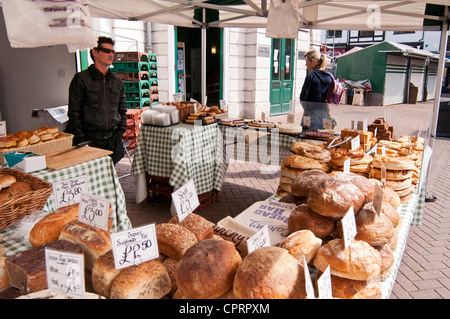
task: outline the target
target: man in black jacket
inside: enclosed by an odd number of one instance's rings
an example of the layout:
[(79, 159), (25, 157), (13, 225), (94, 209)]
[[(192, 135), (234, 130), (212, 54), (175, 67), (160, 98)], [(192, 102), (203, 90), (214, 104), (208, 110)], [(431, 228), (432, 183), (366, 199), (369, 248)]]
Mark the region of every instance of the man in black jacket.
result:
[(98, 38), (97, 46), (90, 51), (91, 57), (94, 63), (85, 70), (78, 73), (74, 76), (69, 87), (68, 124), (66, 132), (74, 134), (73, 144), (75, 145), (81, 142), (90, 141), (89, 145), (95, 147), (113, 151), (111, 157), (115, 165), (124, 155), (122, 138), (126, 128), (126, 116), (127, 108), (123, 82), (109, 70), (109, 66), (113, 63), (114, 57), (114, 42), (111, 38), (102, 36)]

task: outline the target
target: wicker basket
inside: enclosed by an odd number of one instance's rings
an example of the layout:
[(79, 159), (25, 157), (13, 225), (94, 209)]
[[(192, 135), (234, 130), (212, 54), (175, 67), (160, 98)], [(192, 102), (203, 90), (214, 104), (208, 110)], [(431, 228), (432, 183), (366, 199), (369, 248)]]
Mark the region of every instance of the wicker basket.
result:
[(14, 224), (29, 214), (34, 210), (41, 210), (44, 206), (53, 190), (51, 183), (29, 174), (24, 173), (20, 171), (7, 168), (0, 168), (0, 174), (11, 175), (15, 177), (17, 181), (26, 182), (31, 186), (33, 190), (28, 192), (10, 197), (10, 199), (6, 201), (0, 202), (0, 231)]
[(30, 145), (24, 147), (9, 149), (0, 149), (0, 164), (4, 164), (4, 154), (14, 152), (31, 152), (43, 155), (72, 147), (73, 137), (75, 136), (66, 133), (68, 137), (59, 138), (61, 139), (56, 139), (41, 143)]
[(181, 102), (177, 102), (173, 103), (177, 108), (179, 112), (179, 115), (180, 121), (185, 121), (189, 115), (190, 113), (194, 113), (195, 111), (195, 107), (196, 103), (199, 107), (199, 104), (195, 102), (190, 102), (185, 101)]

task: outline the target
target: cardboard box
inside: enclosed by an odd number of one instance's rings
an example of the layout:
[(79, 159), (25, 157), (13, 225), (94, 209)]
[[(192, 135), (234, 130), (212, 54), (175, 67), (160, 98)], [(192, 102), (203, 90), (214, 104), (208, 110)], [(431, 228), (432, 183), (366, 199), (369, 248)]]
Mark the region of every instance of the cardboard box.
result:
[(42, 155), (31, 153), (23, 153), (13, 152), (4, 154), (4, 159), (6, 166), (11, 169), (15, 169), (21, 171), (25, 173), (29, 173), (35, 171), (41, 170), (46, 168), (46, 160), (44, 155)]

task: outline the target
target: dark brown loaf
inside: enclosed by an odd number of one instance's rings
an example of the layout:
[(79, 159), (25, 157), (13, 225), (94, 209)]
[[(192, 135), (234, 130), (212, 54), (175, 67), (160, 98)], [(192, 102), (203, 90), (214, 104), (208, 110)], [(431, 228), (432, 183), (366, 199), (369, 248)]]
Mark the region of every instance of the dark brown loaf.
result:
[(47, 282), (45, 260), (45, 249), (46, 247), (61, 251), (83, 254), (82, 249), (77, 245), (64, 240), (57, 240), (22, 252), (7, 258), (5, 262), (10, 280), (11, 286), (19, 289), (22, 294), (26, 294), (46, 289), (47, 287)]
[(179, 263), (176, 279), (179, 292), (183, 297), (191, 299), (206, 299), (219, 297), (227, 292), (232, 287), (235, 274), (242, 261), (240, 254), (236, 249), (233, 243), (224, 240), (208, 239), (197, 243), (186, 251)]
[(158, 259), (154, 259), (142, 263), (138, 265), (133, 265), (123, 269), (121, 271), (114, 281), (111, 288), (110, 297), (112, 299), (160, 299), (169, 293), (171, 289), (171, 282), (167, 270)]
[(235, 297), (239, 299), (304, 299), (306, 295), (303, 266), (283, 248), (270, 246), (257, 249), (245, 257), (237, 271), (234, 279), (233, 290)]
[(114, 281), (122, 269), (116, 269), (115, 264), (113, 251), (111, 250), (99, 257), (94, 264), (92, 271), (92, 283), (94, 291), (99, 294), (107, 298), (110, 298), (110, 292), (112, 285)]
[(311, 189), (307, 200), (307, 204), (311, 210), (320, 215), (325, 216), (339, 218), (343, 217), (347, 212), (352, 205), (355, 213), (360, 210), (364, 204), (365, 198), (361, 191), (353, 184), (339, 179), (335, 177), (332, 177), (317, 184)]
[(112, 249), (110, 233), (101, 229), (79, 221), (73, 221), (62, 228), (59, 239), (63, 239), (79, 245), (83, 249), (85, 257), (85, 270), (92, 271), (95, 262), (98, 258)]
[(38, 221), (33, 227), (30, 232), (29, 237), (30, 244), (35, 247), (39, 246), (48, 242), (56, 240), (59, 238), (62, 229), (67, 223), (78, 220), (79, 210), (79, 203), (63, 207), (62, 207), (50, 213)]
[(314, 266), (320, 271), (324, 272), (329, 265), (330, 267), (330, 273), (337, 276), (355, 280), (360, 280), (364, 281), (370, 279), (377, 279), (380, 273), (381, 263), (381, 258), (378, 251), (366, 242), (359, 240), (353, 240), (349, 247), (345, 248), (344, 241), (343, 239), (333, 239), (326, 244), (320, 247), (313, 261)]
[(331, 177), (328, 174), (321, 170), (314, 169), (312, 170), (308, 170), (302, 173), (295, 178), (292, 183), (291, 188), (292, 193), (297, 196), (308, 196), (310, 189), (316, 184)]
[(159, 252), (167, 256), (175, 259), (180, 260), (181, 258), (187, 250), (189, 248), (198, 242), (197, 238), (193, 232), (182, 226), (178, 224), (168, 223), (162, 223), (155, 226)]
[(330, 235), (335, 231), (336, 225), (336, 221), (332, 218), (324, 216), (319, 215), (312, 211), (305, 203), (296, 207), (291, 213), (288, 219), (288, 224), (289, 234), (299, 230), (306, 229), (312, 231), (315, 236), (319, 238), (324, 238)]
[(305, 197), (301, 197), (297, 196), (292, 193), (290, 193), (280, 198), (279, 202), (287, 203), (291, 203), (297, 205), (305, 204), (307, 198)]
[(198, 241), (212, 238), (214, 233), (213, 228), (213, 223), (210, 222), (203, 217), (195, 213), (191, 213), (184, 218), (180, 223), (177, 214), (170, 219), (169, 223), (179, 224), (192, 232), (196, 235)]

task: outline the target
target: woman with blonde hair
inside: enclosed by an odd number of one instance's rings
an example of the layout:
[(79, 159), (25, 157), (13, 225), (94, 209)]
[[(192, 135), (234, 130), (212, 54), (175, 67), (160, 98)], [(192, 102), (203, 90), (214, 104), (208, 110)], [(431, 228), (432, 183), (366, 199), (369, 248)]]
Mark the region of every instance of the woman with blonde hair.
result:
[(309, 116), (311, 123), (310, 129), (323, 129), (323, 118), (329, 118), (329, 107), (327, 103), (327, 92), (329, 87), (333, 80), (332, 75), (325, 70), (328, 60), (327, 56), (325, 54), (321, 54), (318, 50), (313, 49), (308, 51), (304, 55), (308, 74), (307, 74), (301, 91), (300, 98), (301, 103), (304, 109), (304, 116)]

